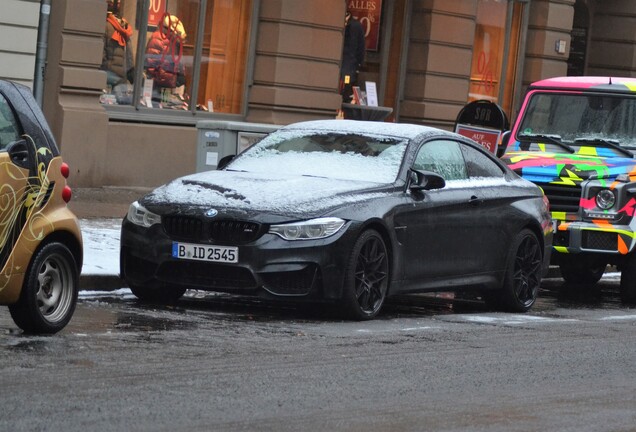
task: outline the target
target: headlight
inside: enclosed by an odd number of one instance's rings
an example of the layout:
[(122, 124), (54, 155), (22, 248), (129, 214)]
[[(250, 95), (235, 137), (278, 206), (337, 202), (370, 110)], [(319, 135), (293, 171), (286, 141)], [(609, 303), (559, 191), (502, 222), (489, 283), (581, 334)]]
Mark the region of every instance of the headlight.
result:
[(614, 194), (611, 190), (607, 189), (603, 189), (597, 193), (596, 198), (596, 203), (599, 208), (604, 210), (608, 210), (612, 208), (616, 202), (616, 198)]
[(269, 233), (275, 234), (286, 240), (309, 240), (325, 238), (337, 233), (346, 222), (342, 219), (331, 217), (326, 218), (321, 218), (305, 221), (286, 224), (274, 225), (270, 227)]
[(149, 211), (144, 207), (136, 201), (130, 205), (126, 218), (131, 222), (137, 225), (145, 227), (149, 227), (155, 224), (161, 223), (161, 217)]

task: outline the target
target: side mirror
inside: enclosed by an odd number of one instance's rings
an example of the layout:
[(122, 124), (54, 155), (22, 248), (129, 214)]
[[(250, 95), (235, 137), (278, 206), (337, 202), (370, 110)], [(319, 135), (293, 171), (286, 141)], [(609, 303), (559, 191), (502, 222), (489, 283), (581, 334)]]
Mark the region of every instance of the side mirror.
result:
[(511, 136), (511, 132), (512, 131), (508, 130), (502, 134), (501, 140), (498, 146), (497, 151), (497, 157), (501, 157), (505, 152), (507, 148)]
[(225, 168), (235, 157), (235, 155), (229, 155), (222, 158), (221, 158), (217, 165), (217, 170), (221, 170)]
[(445, 187), (445, 181), (443, 177), (436, 173), (429, 171), (413, 170), (410, 171), (410, 180), (409, 189), (413, 191), (417, 191), (439, 189)]

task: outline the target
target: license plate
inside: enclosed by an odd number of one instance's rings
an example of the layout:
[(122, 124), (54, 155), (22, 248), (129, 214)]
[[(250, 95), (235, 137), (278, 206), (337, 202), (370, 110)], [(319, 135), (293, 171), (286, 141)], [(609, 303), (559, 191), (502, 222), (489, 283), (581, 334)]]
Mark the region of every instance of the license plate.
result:
[(172, 251), (172, 257), (179, 259), (183, 259), (214, 262), (234, 263), (238, 263), (238, 247), (208, 245), (192, 244), (176, 242), (173, 242)]

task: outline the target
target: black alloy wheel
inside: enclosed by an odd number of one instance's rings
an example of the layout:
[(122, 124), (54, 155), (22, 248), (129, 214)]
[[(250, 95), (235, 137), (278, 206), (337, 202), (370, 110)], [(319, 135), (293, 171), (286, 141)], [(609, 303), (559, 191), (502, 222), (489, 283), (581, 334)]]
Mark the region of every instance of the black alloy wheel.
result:
[(369, 230), (362, 233), (355, 243), (346, 268), (344, 290), (344, 308), (349, 317), (359, 320), (368, 320), (373, 318), (379, 313), (387, 294), (389, 282), (389, 257), (385, 243), (380, 234), (374, 230)]
[(541, 245), (536, 235), (528, 229), (524, 229), (515, 236), (509, 254), (509, 260), (502, 290), (490, 293), (487, 299), (501, 309), (510, 312), (527, 312), (533, 306), (536, 301), (541, 282), (542, 270), (542, 254)]

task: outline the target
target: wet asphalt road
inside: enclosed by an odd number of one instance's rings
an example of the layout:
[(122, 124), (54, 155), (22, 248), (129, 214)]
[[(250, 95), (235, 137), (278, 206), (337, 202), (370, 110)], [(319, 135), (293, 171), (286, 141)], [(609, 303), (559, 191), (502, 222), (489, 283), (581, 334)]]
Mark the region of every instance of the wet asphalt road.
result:
[(636, 431), (636, 310), (619, 303), (617, 276), (605, 277), (594, 292), (561, 292), (561, 279), (545, 280), (539, 302), (530, 314), (505, 314), (488, 311), (481, 302), (444, 295), (410, 296), (392, 300), (380, 318), (371, 322), (343, 322), (325, 310), (203, 293), (191, 293), (172, 308), (138, 304), (129, 293), (83, 295), (71, 325), (53, 337), (24, 336), (16, 329), (6, 308), (0, 309), (0, 431), (215, 431), (219, 430), (312, 431)]

